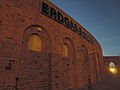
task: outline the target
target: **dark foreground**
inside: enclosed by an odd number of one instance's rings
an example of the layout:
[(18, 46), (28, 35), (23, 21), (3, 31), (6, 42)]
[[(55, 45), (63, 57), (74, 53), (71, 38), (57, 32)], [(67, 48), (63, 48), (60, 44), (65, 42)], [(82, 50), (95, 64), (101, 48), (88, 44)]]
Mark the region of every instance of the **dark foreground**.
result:
[(100, 82), (96, 85), (95, 85), (93, 90), (120, 90), (120, 74), (116, 74), (118, 75), (114, 75), (108, 76), (105, 78), (106, 79)]
[(92, 89), (89, 88), (89, 89), (87, 87), (82, 89), (81, 88), (77, 89), (68, 89), (70, 90), (120, 90), (120, 74), (116, 74), (118, 75), (112, 75), (106, 76), (104, 80), (100, 82), (96, 83), (98, 84), (92, 85)]

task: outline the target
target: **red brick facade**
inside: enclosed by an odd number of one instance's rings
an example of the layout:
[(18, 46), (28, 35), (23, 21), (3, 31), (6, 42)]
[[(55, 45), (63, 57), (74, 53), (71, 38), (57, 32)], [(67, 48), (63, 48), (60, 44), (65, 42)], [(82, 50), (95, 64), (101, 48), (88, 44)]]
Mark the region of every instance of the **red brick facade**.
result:
[[(104, 71), (102, 68), (104, 67), (104, 63), (102, 54), (102, 50), (99, 44), (95, 38), (86, 30), (79, 24), (69, 16), (61, 10), (52, 4), (50, 1), (46, 0), (0, 0), (0, 90), (66, 90), (72, 88), (81, 88), (87, 86), (88, 82), (88, 77), (91, 76), (91, 82), (94, 83), (97, 81), (102, 80), (104, 76)], [(76, 33), (69, 28), (62, 24), (41, 13), (42, 3), (42, 2), (46, 3), (51, 7), (52, 7), (57, 11), (62, 12), (63, 16), (68, 18), (75, 23), (81, 28), (83, 32), (87, 34), (88, 36), (81, 36)], [(41, 37), (42, 43), (42, 51), (38, 52), (30, 50), (27, 49), (28, 40), (32, 34), (36, 34)], [(68, 45), (69, 56), (64, 58), (63, 53), (63, 48), (62, 48), (64, 44)], [(89, 41), (88, 41), (84, 38), (89, 36), (96, 43), (93, 44)], [(42, 31), (36, 30), (37, 26), (38, 27), (42, 29)]]

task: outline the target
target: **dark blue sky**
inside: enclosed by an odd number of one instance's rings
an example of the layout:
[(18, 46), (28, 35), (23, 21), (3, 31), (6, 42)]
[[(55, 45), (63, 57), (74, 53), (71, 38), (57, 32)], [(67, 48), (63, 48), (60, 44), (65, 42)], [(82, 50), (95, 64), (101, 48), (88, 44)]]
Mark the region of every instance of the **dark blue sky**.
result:
[(67, 13), (72, 17), (84, 27), (98, 40), (102, 47), (103, 51), (103, 55), (106, 56), (116, 56), (120, 55), (120, 0), (51, 0), (54, 4)]

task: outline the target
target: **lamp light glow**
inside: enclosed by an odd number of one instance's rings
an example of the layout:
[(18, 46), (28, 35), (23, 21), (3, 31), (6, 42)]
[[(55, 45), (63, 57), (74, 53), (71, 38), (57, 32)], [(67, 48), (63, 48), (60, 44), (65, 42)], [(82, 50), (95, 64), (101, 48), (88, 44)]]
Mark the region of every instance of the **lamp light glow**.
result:
[(109, 70), (112, 74), (117, 74), (117, 69), (114, 67), (110, 67)]

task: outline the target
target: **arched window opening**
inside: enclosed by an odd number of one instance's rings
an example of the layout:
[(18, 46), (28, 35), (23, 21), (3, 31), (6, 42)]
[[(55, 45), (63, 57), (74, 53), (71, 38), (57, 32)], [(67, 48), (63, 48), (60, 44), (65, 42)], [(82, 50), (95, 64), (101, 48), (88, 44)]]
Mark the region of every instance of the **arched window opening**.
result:
[(82, 50), (83, 62), (86, 63), (88, 62), (88, 51), (86, 47), (84, 46), (82, 46)]
[(109, 67), (116, 67), (114, 62), (110, 62), (109, 65)]
[(38, 51), (41, 51), (42, 47), (41, 49), (42, 45), (42, 43), (41, 39), (37, 34), (33, 34), (30, 38), (28, 42), (28, 48), (27, 46), (28, 50)]
[(64, 56), (68, 57), (69, 51), (68, 53), (68, 48), (67, 44), (64, 44), (63, 47), (63, 56)]
[(117, 72), (118, 72), (116, 67), (114, 63), (112, 62), (110, 62), (109, 65), (109, 71), (113, 74), (117, 74)]

